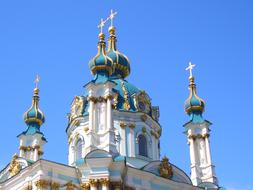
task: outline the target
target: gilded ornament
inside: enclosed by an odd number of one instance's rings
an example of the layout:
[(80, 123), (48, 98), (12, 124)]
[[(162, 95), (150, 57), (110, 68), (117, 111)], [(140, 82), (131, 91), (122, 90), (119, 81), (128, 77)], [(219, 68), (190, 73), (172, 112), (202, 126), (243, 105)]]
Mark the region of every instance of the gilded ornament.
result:
[(89, 183), (82, 183), (81, 186), (81, 190), (89, 190), (90, 188), (90, 187)]
[(41, 179), (35, 182), (35, 186), (36, 186), (38, 190), (42, 190), (48, 187), (50, 183), (46, 180), (43, 180)]
[(160, 176), (164, 178), (171, 179), (173, 175), (172, 167), (169, 162), (169, 159), (165, 156), (162, 160), (159, 166), (159, 172)]
[(98, 181), (99, 183), (98, 179), (89, 179), (89, 181), (90, 185), (94, 186), (98, 185)]
[(150, 113), (151, 109), (151, 104), (149, 96), (147, 95), (145, 91), (141, 91), (141, 92), (137, 94), (134, 96), (134, 100), (135, 108), (139, 111), (147, 113)]
[(27, 186), (22, 190), (32, 190), (32, 185), (27, 185), (29, 186)]
[(116, 94), (115, 95), (113, 99), (113, 108), (116, 109), (117, 109), (118, 100), (118, 96), (120, 95)]
[(125, 85), (123, 81), (121, 81), (121, 86), (124, 93), (124, 101), (123, 105), (124, 109), (128, 111), (130, 109), (129, 96), (128, 92)]
[(17, 154), (15, 154), (12, 159), (11, 163), (10, 164), (9, 171), (11, 176), (17, 175), (21, 170), (22, 169), (20, 164), (17, 160), (18, 158)]
[(74, 190), (76, 187), (77, 186), (71, 183), (73, 182), (68, 182), (66, 185), (66, 190)]
[(110, 182), (111, 181), (107, 178), (103, 178), (98, 181), (103, 185), (104, 185), (108, 186)]
[(132, 129), (134, 129), (136, 125), (133, 123), (131, 123), (131, 125), (130, 123), (128, 127)]
[(55, 182), (51, 182), (50, 186), (52, 190), (58, 190), (59, 188), (59, 184)]
[(123, 122), (120, 122), (120, 127), (124, 129), (126, 126), (127, 125)]
[(71, 109), (70, 120), (74, 120), (73, 119), (82, 115), (84, 103), (84, 98), (80, 96), (75, 96), (71, 106)]

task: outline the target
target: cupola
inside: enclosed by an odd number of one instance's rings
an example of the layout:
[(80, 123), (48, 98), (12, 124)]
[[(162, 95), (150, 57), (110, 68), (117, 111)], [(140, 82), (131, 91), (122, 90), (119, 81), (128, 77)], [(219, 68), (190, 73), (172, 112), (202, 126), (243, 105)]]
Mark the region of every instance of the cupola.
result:
[(113, 63), (110, 57), (109, 58), (106, 54), (105, 46), (106, 46), (105, 40), (105, 36), (102, 30), (102, 28), (104, 25), (106, 21), (103, 21), (103, 19), (101, 19), (101, 22), (99, 26), (97, 26), (101, 28), (101, 31), (99, 35), (98, 50), (98, 51), (97, 55), (90, 60), (88, 65), (93, 75), (99, 74), (102, 75), (111, 76), (113, 72)]
[(109, 32), (110, 36), (108, 42), (108, 46), (107, 55), (112, 59), (114, 67), (114, 71), (113, 75), (114, 75), (120, 78), (126, 78), (130, 73), (130, 63), (127, 57), (123, 54), (118, 51), (117, 48), (116, 44), (117, 40), (116, 35), (115, 36), (116, 29), (114, 26), (110, 26), (109, 28)]
[(44, 114), (39, 108), (39, 89), (36, 87), (34, 90), (34, 94), (32, 98), (32, 106), (24, 113), (23, 118), (25, 122), (28, 126), (35, 126), (39, 127), (45, 122), (45, 118)]

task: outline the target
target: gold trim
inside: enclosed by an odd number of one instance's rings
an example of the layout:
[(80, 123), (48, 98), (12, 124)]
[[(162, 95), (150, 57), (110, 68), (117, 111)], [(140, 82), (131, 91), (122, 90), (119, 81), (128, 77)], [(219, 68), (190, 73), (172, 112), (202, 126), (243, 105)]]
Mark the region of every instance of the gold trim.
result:
[(110, 180), (107, 178), (101, 178), (103, 179), (99, 179), (99, 182), (103, 185), (109, 186), (108, 185), (110, 184)]
[(43, 190), (43, 189), (48, 187), (50, 183), (46, 180), (43, 180), (41, 179), (35, 182), (35, 186), (36, 186), (38, 190)]
[(12, 159), (11, 163), (10, 164), (9, 171), (11, 176), (17, 175), (21, 170), (22, 168), (20, 164), (17, 160), (18, 158), (17, 154), (15, 154)]
[(127, 126), (132, 129), (133, 129), (137, 126), (133, 123), (132, 123)]
[(88, 183), (82, 183), (81, 186), (81, 190), (89, 190), (90, 188), (90, 184)]
[(127, 125), (123, 122), (120, 122), (120, 126), (123, 130), (126, 126)]
[(95, 186), (97, 186), (99, 182), (98, 179), (89, 179), (89, 181), (90, 185)]
[(164, 178), (171, 179), (173, 175), (173, 172), (171, 164), (169, 163), (169, 159), (165, 156), (162, 160), (159, 166), (159, 170), (160, 176)]

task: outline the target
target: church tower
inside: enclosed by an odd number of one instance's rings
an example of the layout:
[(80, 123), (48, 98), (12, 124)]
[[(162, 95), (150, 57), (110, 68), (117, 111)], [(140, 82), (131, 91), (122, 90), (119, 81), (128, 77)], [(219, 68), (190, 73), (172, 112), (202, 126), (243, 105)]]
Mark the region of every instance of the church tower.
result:
[(189, 67), (185, 70), (190, 70), (190, 74), (189, 81), (190, 81), (189, 88), (190, 94), (184, 105), (186, 113), (190, 116), (190, 121), (185, 124), (184, 126), (186, 130), (185, 132), (188, 138), (188, 142), (190, 149), (191, 171), (191, 178), (193, 185), (198, 186), (202, 186), (200, 185), (208, 183), (218, 185), (218, 182), (215, 173), (214, 166), (212, 162), (209, 142), (210, 130), (209, 128), (211, 124), (210, 122), (204, 119), (202, 115), (204, 111), (205, 105), (204, 100), (197, 96), (196, 85), (194, 81), (194, 78), (192, 74), (192, 70), (195, 65), (189, 63)]
[(19, 157), (23, 158), (27, 160), (36, 161), (40, 159), (43, 153), (43, 145), (47, 142), (45, 138), (43, 133), (40, 130), (41, 125), (45, 122), (45, 117), (43, 113), (39, 108), (39, 90), (38, 86), (39, 78), (37, 75), (36, 82), (36, 86), (34, 89), (34, 94), (32, 98), (32, 104), (30, 108), (24, 113), (23, 118), (27, 126), (27, 127), (26, 131), (22, 132), (18, 137), (20, 141), (20, 148)]
[[(113, 19), (117, 12), (111, 12), (109, 18), (101, 21), (99, 25), (100, 30), (97, 54), (89, 61), (88, 65), (94, 78), (84, 86), (85, 92), (83, 95), (74, 97), (71, 107), (69, 118), (68, 126), (66, 130), (68, 136), (69, 148), (69, 165), (78, 165), (88, 155), (94, 151), (101, 150), (108, 152), (111, 156), (115, 157), (120, 156), (125, 157), (138, 158), (144, 161), (159, 160), (160, 156), (160, 149), (159, 145), (161, 133), (161, 127), (158, 122), (159, 118), (159, 107), (151, 105), (151, 100), (147, 93), (131, 84), (126, 79), (130, 74), (130, 63), (128, 58), (118, 50), (117, 45), (116, 29), (113, 24)], [(105, 35), (103, 32), (103, 27), (108, 20), (112, 21), (108, 29), (109, 34), (108, 41), (108, 48), (106, 48)]]

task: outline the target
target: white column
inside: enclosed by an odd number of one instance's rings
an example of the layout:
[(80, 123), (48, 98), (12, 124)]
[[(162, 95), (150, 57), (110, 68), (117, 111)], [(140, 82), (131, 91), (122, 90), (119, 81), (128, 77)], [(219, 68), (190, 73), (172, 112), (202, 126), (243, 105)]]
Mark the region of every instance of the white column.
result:
[(98, 183), (99, 182), (95, 179), (90, 179), (89, 183), (90, 181), (90, 190), (97, 190), (98, 188), (97, 189)]
[(121, 136), (120, 143), (120, 153), (122, 156), (126, 156), (126, 134), (125, 129), (126, 131), (125, 127), (127, 126), (122, 127), (124, 126), (120, 126), (120, 132)]
[(21, 148), (24, 146), (24, 142), (23, 139), (20, 139), (20, 149), (19, 156), (24, 158), (25, 156), (24, 150)]
[(135, 157), (135, 144), (134, 135), (134, 131), (133, 127), (128, 127), (130, 128), (129, 137), (129, 147), (130, 151), (129, 149), (130, 155), (129, 156), (131, 157)]
[(106, 183), (102, 183), (102, 190), (109, 190), (109, 182), (108, 184)]
[(112, 109), (111, 100), (109, 96), (107, 99), (107, 125), (106, 130), (112, 130), (113, 129), (112, 120)]
[(196, 162), (195, 151), (194, 139), (193, 138), (189, 138), (190, 153), (191, 162), (192, 166), (195, 166)]
[(34, 160), (35, 161), (39, 160), (38, 159), (38, 148), (35, 148), (33, 152), (34, 156), (33, 154)]
[(94, 126), (94, 115), (93, 117), (94, 109), (94, 103), (92, 99), (89, 101), (90, 106), (89, 104), (89, 130), (92, 131)]
[(206, 151), (208, 164), (212, 165), (210, 164), (212, 164), (211, 158), (210, 147), (209, 140), (208, 136), (205, 137)]

